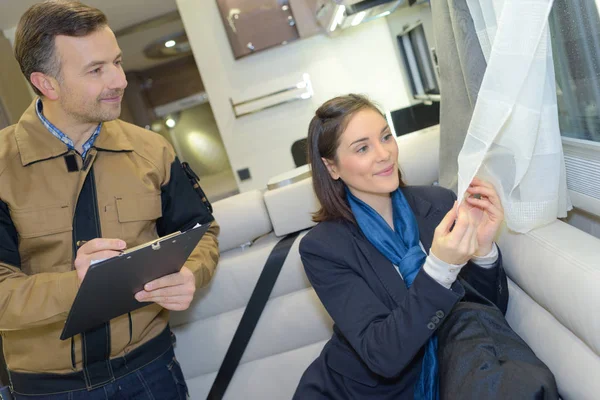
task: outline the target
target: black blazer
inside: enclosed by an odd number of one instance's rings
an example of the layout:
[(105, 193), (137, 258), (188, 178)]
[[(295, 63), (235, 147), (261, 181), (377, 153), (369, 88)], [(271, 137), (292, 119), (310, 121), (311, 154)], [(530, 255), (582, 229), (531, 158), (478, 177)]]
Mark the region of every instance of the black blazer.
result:
[[(414, 387), (420, 374), (423, 355), (423, 346), (450, 312), (455, 304), (464, 297), (465, 291), (457, 280), (449, 290), (438, 283), (421, 269), (409, 290), (395, 267), (370, 243), (357, 226), (348, 221), (318, 223), (301, 241), (300, 252), (306, 273), (321, 301), (334, 321), (333, 335), (318, 358), (305, 371), (293, 399), (370, 399), (414, 399)], [(452, 191), (436, 186), (401, 188), (416, 217), (423, 247), (428, 250), (431, 246), (435, 229), (457, 198)], [(505, 313), (508, 301), (507, 283), (499, 255), (497, 265), (487, 270), (470, 262), (461, 271), (461, 276)]]

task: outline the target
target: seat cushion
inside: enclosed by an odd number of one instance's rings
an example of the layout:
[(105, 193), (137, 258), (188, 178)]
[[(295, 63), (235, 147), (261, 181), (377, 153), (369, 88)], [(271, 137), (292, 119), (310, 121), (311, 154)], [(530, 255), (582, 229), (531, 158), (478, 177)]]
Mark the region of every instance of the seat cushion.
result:
[(508, 276), (533, 299), (552, 314), (558, 321), (586, 343), (596, 354), (600, 357), (600, 240), (559, 220), (553, 223), (525, 234), (517, 234), (504, 230), (500, 238), (500, 247), (503, 253), (503, 262)]
[[(309, 288), (282, 296), (270, 299), (263, 312), (241, 361), (249, 362), (301, 347), (327, 339), (331, 336), (332, 321), (324, 310), (313, 289)], [(223, 359), (244, 311), (242, 308), (188, 324), (181, 325), (173, 329), (177, 337), (177, 355), (187, 377), (194, 377), (217, 371)]]
[[(259, 360), (241, 364), (238, 368), (224, 396), (224, 400), (232, 400), (245, 399), (249, 400), (268, 399), (291, 399), (294, 393), (302, 375), (315, 358), (319, 355), (327, 340), (324, 340), (316, 343)], [(206, 399), (213, 382), (216, 376), (216, 372), (192, 378), (187, 380), (191, 398), (195, 400)]]
[(510, 295), (507, 315), (507, 319), (512, 328), (524, 339), (536, 354), (551, 370), (555, 376), (560, 394), (563, 399), (592, 400), (597, 399), (600, 392), (600, 357), (572, 332), (564, 326), (549, 312), (538, 304), (514, 282), (509, 280), (509, 289)]

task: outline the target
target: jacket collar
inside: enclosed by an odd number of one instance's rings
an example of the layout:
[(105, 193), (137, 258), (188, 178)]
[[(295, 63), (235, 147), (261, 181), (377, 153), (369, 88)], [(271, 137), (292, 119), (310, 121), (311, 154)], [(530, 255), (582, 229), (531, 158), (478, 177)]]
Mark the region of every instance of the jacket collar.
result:
[[(399, 295), (407, 290), (404, 282), (395, 267), (389, 268), (391, 262), (374, 247), (360, 230), (358, 226), (351, 224), (358, 246), (373, 269), (378, 276), (380, 281), (397, 304), (400, 304), (402, 296)], [(414, 193), (412, 187), (403, 187), (401, 189), (415, 216), (419, 228), (420, 240), (427, 251), (431, 246), (434, 231), (440, 219), (441, 210), (435, 205), (426, 199)]]
[(401, 189), (415, 216), (419, 229), (420, 240), (424, 248), (427, 250), (431, 247), (434, 231), (440, 219), (440, 216), (443, 212), (435, 205), (426, 199), (416, 194), (414, 190), (410, 187), (403, 187)]
[[(22, 116), (15, 128), (15, 135), (21, 159), (22, 165), (26, 166), (36, 162), (55, 158), (64, 155), (68, 152), (68, 147), (48, 131), (39, 119), (36, 112), (35, 105), (35, 99)], [(122, 128), (122, 123), (118, 120), (104, 123), (94, 146), (100, 150), (115, 151), (132, 151), (133, 147), (127, 137)]]
[(134, 149), (132, 144), (128, 138), (128, 136), (123, 128), (123, 122), (119, 120), (116, 120), (104, 123), (101, 131), (94, 145), (97, 149), (102, 150), (116, 152), (122, 152), (133, 151)]

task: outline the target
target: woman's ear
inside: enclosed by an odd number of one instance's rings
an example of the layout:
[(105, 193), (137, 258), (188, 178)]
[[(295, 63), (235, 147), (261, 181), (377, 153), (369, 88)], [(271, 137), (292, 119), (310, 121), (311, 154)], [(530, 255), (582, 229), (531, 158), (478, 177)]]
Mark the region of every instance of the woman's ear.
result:
[(322, 157), (321, 159), (324, 164), (326, 167), (330, 175), (334, 180), (338, 180), (340, 177), (339, 173), (337, 172), (337, 168), (334, 162), (325, 158)]

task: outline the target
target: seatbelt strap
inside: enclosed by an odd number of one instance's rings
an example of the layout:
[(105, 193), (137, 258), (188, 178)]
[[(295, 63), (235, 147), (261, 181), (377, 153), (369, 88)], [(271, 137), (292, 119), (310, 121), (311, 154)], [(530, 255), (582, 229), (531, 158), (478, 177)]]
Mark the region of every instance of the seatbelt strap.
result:
[(269, 255), (238, 326), (207, 397), (207, 400), (221, 400), (223, 397), (248, 344), (276, 282), (282, 267), (293, 244), (299, 232), (295, 232), (286, 236), (277, 243)]

